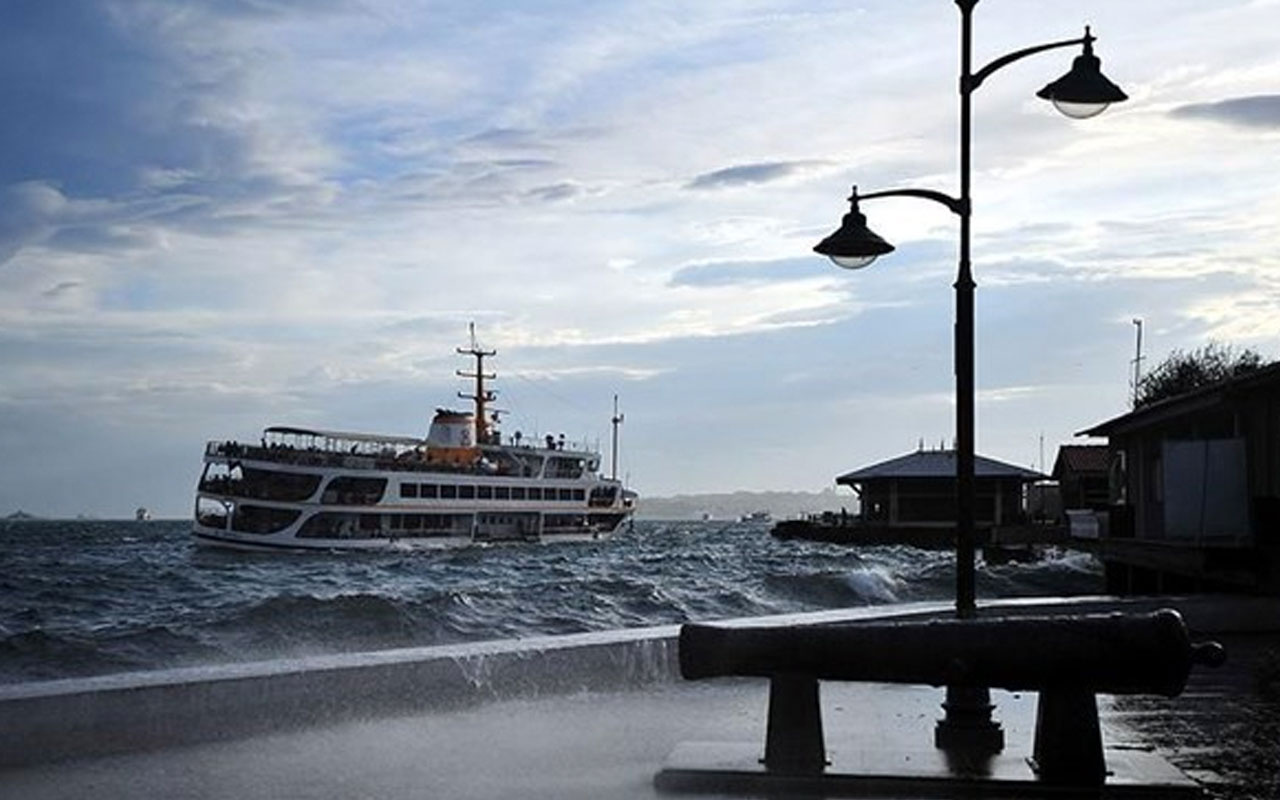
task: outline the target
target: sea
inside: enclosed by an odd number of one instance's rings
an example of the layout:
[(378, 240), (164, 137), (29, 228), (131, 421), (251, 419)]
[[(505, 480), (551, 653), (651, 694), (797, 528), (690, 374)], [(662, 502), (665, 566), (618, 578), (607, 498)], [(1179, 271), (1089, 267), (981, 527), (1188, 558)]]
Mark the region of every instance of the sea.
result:
[[(259, 554), (198, 548), (189, 536), (189, 521), (0, 520), (0, 684), (277, 658), (546, 635), (950, 598), (954, 591), (954, 554), (906, 547), (858, 547), (772, 538), (768, 523), (638, 521), (609, 540), (592, 543), (480, 546), (451, 550), (390, 549), (371, 553)], [(1051, 548), (1033, 563), (977, 564), (979, 598), (1101, 593), (1102, 566), (1088, 553)]]

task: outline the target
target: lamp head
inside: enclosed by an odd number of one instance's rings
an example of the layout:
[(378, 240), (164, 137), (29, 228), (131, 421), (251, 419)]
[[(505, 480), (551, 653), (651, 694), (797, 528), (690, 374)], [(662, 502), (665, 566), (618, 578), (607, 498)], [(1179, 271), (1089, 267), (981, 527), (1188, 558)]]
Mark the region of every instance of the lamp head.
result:
[(1099, 114), (1112, 103), (1127, 100), (1127, 95), (1100, 72), (1100, 60), (1093, 53), (1092, 43), (1095, 39), (1086, 25), (1084, 41), (1084, 52), (1075, 59), (1069, 72), (1037, 92), (1038, 97), (1052, 101), (1057, 109), (1067, 116), (1077, 119), (1085, 119)]
[(814, 251), (827, 257), (838, 266), (848, 269), (858, 269), (868, 266), (879, 256), (892, 252), (895, 248), (867, 227), (865, 215), (859, 211), (856, 185), (850, 198), (851, 209), (843, 218), (840, 227), (814, 247)]

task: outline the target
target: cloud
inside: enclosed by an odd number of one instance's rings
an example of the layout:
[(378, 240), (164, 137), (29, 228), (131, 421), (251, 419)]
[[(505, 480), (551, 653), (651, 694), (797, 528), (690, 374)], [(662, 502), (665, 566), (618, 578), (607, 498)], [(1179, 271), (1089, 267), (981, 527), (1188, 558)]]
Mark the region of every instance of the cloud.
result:
[(66, 196), (59, 186), (47, 181), (24, 181), (0, 188), (0, 266), (9, 261), (24, 247), (41, 247), (65, 252), (92, 253), (150, 248), (160, 244), (162, 227), (191, 222), (195, 211), (207, 205), (207, 199), (191, 194), (137, 194), (116, 200), (82, 199)]
[(502, 149), (533, 150), (543, 150), (549, 145), (538, 132), (529, 129), (507, 128), (490, 128), (466, 138), (463, 143), (489, 146)]
[(582, 187), (571, 181), (567, 181), (554, 184), (537, 187), (526, 192), (527, 197), (544, 202), (553, 202), (570, 200), (584, 193)]
[(735, 261), (713, 262), (690, 265), (682, 268), (672, 275), (668, 282), (668, 286), (709, 287), (749, 284), (784, 282), (826, 277), (831, 277), (832, 272), (825, 260), (815, 256), (767, 261)]
[(26, 181), (0, 188), (0, 264), (5, 263), (23, 247), (42, 239), (50, 233), (53, 219), (65, 209), (68, 201), (57, 188), (47, 183), (36, 181)]
[(49, 298), (54, 298), (73, 290), (81, 286), (84, 282), (77, 280), (70, 280), (60, 282), (54, 286), (42, 292), (42, 296)]
[(783, 179), (810, 170), (824, 162), (805, 160), (801, 161), (765, 162), (732, 166), (699, 175), (685, 185), (687, 189), (698, 190), (719, 189), (729, 187), (763, 184)]
[(1239, 127), (1280, 129), (1280, 94), (1239, 97), (1216, 102), (1191, 104), (1181, 106), (1172, 110), (1169, 115), (1178, 118), (1211, 120)]

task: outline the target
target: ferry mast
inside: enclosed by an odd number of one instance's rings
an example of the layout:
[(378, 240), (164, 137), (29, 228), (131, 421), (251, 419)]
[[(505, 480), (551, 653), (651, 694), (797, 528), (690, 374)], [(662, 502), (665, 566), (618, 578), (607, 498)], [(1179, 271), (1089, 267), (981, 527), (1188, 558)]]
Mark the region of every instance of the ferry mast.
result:
[(489, 428), (486, 404), (496, 399), (496, 393), (485, 389), (484, 380), (497, 378), (496, 374), (485, 374), (483, 367), (484, 357), (496, 355), (496, 350), (483, 350), (477, 344), (473, 323), (469, 323), (470, 347), (456, 349), (460, 355), (470, 355), (476, 359), (475, 373), (456, 370), (458, 377), (474, 378), (475, 382), (474, 394), (458, 393), (459, 398), (472, 400), (475, 410), (475, 428), (477, 444), (487, 444), (489, 439)]
[(611, 418), (612, 430), (611, 465), (611, 479), (617, 481), (617, 474), (618, 438), (619, 425), (624, 421), (624, 416), (618, 412), (618, 397), (615, 393), (613, 397), (613, 417)]

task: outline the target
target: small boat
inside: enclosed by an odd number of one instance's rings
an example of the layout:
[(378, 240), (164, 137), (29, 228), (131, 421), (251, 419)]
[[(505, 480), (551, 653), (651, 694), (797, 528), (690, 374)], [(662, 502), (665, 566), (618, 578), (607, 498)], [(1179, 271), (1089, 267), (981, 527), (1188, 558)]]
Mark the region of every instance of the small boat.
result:
[(765, 509), (744, 514), (739, 517), (739, 522), (748, 523), (767, 523), (772, 522), (771, 513)]
[(148, 508), (144, 507), (138, 507), (135, 512), (135, 521), (149, 521), (152, 519), (152, 515)]
[[(425, 438), (276, 426), (266, 428), (259, 442), (214, 441), (207, 444), (197, 491), (193, 534), (198, 544), (259, 551), (365, 550), (392, 547), (444, 548), (484, 543), (594, 541), (611, 536), (635, 511), (637, 496), (616, 479), (600, 475), (601, 456), (596, 450), (549, 434), (540, 441), (528, 441), (519, 431), (504, 439), (495, 413), (487, 408), (497, 395), (486, 386), (485, 358), (497, 354), (477, 347), (473, 327), (470, 347), (457, 352), (475, 358), (475, 372), (458, 374), (475, 380), (470, 412), (438, 408)], [(613, 425), (622, 421), (615, 408)]]

